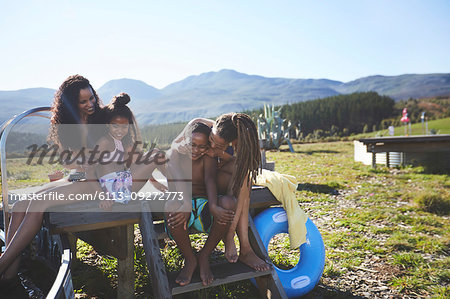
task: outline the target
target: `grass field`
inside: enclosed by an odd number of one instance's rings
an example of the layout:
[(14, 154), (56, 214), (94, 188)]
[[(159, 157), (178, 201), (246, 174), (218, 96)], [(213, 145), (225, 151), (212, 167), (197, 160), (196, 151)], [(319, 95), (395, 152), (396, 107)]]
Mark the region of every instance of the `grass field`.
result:
[[(348, 278), (356, 275), (362, 280), (377, 280), (373, 276), (381, 275), (385, 277), (387, 287), (398, 294), (417, 294), (424, 297), (445, 297), (449, 295), (450, 264), (449, 253), (450, 238), (449, 229), (450, 182), (447, 175), (424, 174), (422, 168), (404, 168), (396, 169), (380, 168), (374, 170), (367, 166), (352, 161), (352, 144), (343, 142), (296, 146), (296, 153), (283, 152), (279, 153), (269, 153), (268, 157), (276, 162), (277, 171), (295, 175), (299, 182), (306, 183), (318, 187), (300, 191), (298, 197), (299, 202), (318, 226), (321, 232), (326, 246), (327, 260), (322, 283), (327, 284), (340, 291), (347, 291), (346, 284), (340, 277)], [(326, 191), (325, 185), (339, 191), (338, 195), (320, 192), (320, 186)], [(432, 207), (434, 201), (439, 207)], [(376, 294), (369, 291), (372, 297)], [(357, 270), (361, 268), (369, 271)]]
[[(324, 273), (318, 285), (306, 298), (352, 298), (360, 296), (367, 298), (381, 297), (394, 298), (450, 298), (450, 183), (448, 175), (426, 174), (421, 167), (387, 168), (380, 167), (375, 170), (353, 161), (353, 146), (351, 142), (336, 142), (294, 145), (295, 153), (284, 151), (267, 153), (268, 159), (275, 161), (277, 171), (295, 176), (299, 183), (299, 191), (295, 193), (298, 202), (320, 230), (326, 247), (326, 261)], [(117, 280), (116, 260), (112, 258), (99, 256), (88, 244), (79, 241), (78, 263), (74, 269), (74, 285), (78, 298), (108, 298), (115, 295)], [(210, 289), (192, 294), (192, 298), (258, 298), (258, 292), (249, 281)], [(135, 252), (136, 296), (141, 299), (151, 297), (151, 288), (146, 270), (142, 248), (137, 235)], [(269, 253), (275, 263), (281, 267), (292, 267), (298, 259), (298, 250), (289, 251), (289, 242), (282, 236), (277, 236), (277, 240), (272, 242)], [(177, 270), (182, 266), (182, 258), (173, 241), (169, 241), (161, 251), (169, 270)], [(206, 235), (196, 235), (191, 237), (194, 248), (200, 249)], [(223, 259), (221, 252), (223, 246), (219, 243), (219, 248), (213, 255), (213, 259)]]
[[(450, 298), (450, 183), (448, 175), (427, 174), (422, 167), (385, 168), (379, 166), (375, 171), (368, 166), (353, 161), (353, 144), (349, 142), (329, 142), (331, 143), (294, 144), (295, 153), (291, 153), (285, 148), (278, 152), (267, 152), (267, 158), (276, 162), (276, 171), (295, 176), (299, 184), (296, 196), (299, 203), (320, 230), (326, 247), (326, 262), (323, 276), (317, 287), (306, 298), (317, 298), (387, 297)], [(115, 296), (117, 281), (117, 263), (114, 258), (98, 255), (90, 245), (78, 241), (78, 259), (73, 268), (74, 287), (78, 298), (108, 298)], [(24, 159), (10, 159), (8, 163), (9, 189), (42, 184), (48, 180), (46, 174), (54, 170), (52, 166), (25, 165)], [(244, 298), (258, 298), (258, 292), (249, 281), (210, 289), (193, 295), (193, 297)], [(298, 260), (298, 250), (289, 250), (289, 240), (284, 236), (277, 236), (270, 245), (269, 254), (276, 265), (282, 268), (292, 267)], [(137, 234), (135, 251), (136, 293), (137, 298), (149, 298), (151, 290), (142, 247)], [(169, 270), (181, 269), (183, 259), (173, 241), (168, 241), (161, 251)], [(195, 249), (200, 249), (207, 235), (195, 235), (191, 237)], [(222, 259), (223, 244), (219, 244), (218, 250), (213, 254), (213, 260)], [(450, 119), (442, 120), (445, 126)]]

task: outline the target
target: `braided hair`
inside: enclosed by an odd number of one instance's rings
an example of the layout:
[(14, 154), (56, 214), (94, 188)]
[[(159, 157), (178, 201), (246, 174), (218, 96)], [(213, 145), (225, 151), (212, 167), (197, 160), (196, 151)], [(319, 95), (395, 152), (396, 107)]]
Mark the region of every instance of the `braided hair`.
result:
[(261, 160), (261, 156), (258, 139), (257, 129), (255, 124), (249, 116), (243, 113), (228, 113), (220, 116), (216, 121), (214, 126), (218, 135), (227, 142), (231, 142), (237, 140), (236, 150), (237, 152), (232, 179), (231, 187), (234, 196), (238, 197), (241, 187), (246, 179), (246, 183), (250, 185), (250, 179), (255, 182)]

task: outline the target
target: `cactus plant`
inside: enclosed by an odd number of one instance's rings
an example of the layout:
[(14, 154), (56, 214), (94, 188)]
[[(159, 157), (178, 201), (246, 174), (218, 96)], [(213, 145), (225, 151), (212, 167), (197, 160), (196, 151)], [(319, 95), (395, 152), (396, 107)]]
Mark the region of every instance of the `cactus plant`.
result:
[(289, 140), (289, 131), (292, 126), (290, 121), (284, 126), (285, 120), (280, 117), (280, 109), (276, 110), (275, 109), (274, 105), (271, 106), (264, 104), (264, 115), (260, 114), (257, 120), (259, 139), (267, 141), (264, 144), (264, 149), (279, 149), (279, 148), (285, 140), (289, 146), (290, 151), (294, 152), (292, 145)]

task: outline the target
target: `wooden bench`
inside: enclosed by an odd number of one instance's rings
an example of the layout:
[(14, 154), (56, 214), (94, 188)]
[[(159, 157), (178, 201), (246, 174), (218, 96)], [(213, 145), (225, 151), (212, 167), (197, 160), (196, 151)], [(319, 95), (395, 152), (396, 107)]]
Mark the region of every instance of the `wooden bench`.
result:
[[(126, 205), (114, 204), (111, 212), (102, 211), (96, 202), (83, 202), (50, 209), (48, 213), (48, 219), (53, 233), (72, 233), (94, 246), (99, 253), (112, 255), (118, 258), (119, 276), (118, 298), (132, 298), (134, 293), (134, 274), (133, 267), (134, 245), (134, 224), (139, 223), (147, 263), (152, 281), (153, 289), (156, 298), (170, 298), (171, 296), (205, 288), (201, 283), (199, 277), (194, 275), (192, 282), (188, 285), (182, 287), (174, 283), (177, 273), (166, 273), (164, 264), (161, 258), (159, 240), (166, 237), (162, 223), (163, 217), (162, 213), (152, 212), (152, 205), (145, 201), (133, 201)], [(269, 292), (273, 298), (285, 298), (284, 291), (274, 269), (268, 271), (258, 272), (240, 263), (233, 264), (226, 263), (212, 266), (212, 270), (216, 279), (211, 286), (219, 285), (252, 278), (256, 279), (261, 292), (265, 295)], [(267, 188), (259, 187), (254, 187), (252, 191), (250, 208), (253, 215), (257, 211), (279, 203)], [(250, 216), (249, 223), (249, 236), (252, 246), (257, 254), (265, 260), (270, 260)]]

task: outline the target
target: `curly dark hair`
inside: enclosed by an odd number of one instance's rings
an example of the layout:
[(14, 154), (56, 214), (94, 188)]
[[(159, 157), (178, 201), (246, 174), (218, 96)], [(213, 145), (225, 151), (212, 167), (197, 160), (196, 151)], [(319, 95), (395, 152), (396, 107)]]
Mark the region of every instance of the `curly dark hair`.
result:
[(232, 179), (231, 188), (235, 197), (239, 196), (241, 186), (243, 185), (245, 179), (247, 179), (247, 184), (250, 184), (250, 180), (255, 181), (261, 161), (261, 155), (259, 145), (257, 130), (255, 124), (247, 114), (241, 113), (228, 113), (220, 116), (214, 124), (217, 134), (227, 142), (231, 142), (237, 139), (236, 152), (237, 152)]
[(81, 120), (78, 105), (80, 91), (83, 89), (90, 88), (96, 100), (94, 105), (95, 109), (94, 113), (88, 117), (88, 123), (102, 123), (101, 110), (101, 101), (89, 82), (89, 80), (80, 75), (72, 75), (63, 82), (55, 94), (53, 104), (51, 110), (52, 114), (50, 132), (48, 139), (51, 142), (67, 147), (74, 145), (74, 142), (69, 142), (69, 138), (79, 143), (81, 136), (73, 136), (73, 134), (78, 135), (81, 133), (74, 132), (77, 130), (72, 130), (70, 136), (64, 136), (66, 140), (62, 140), (63, 134), (59, 125), (74, 124), (80, 124)]
[(210, 134), (211, 130), (211, 128), (203, 123), (199, 122), (197, 122), (192, 125), (192, 134), (195, 133), (199, 133), (204, 134), (207, 138), (208, 143), (209, 145), (209, 140), (208, 138)]
[(123, 142), (126, 147), (134, 143), (132, 142), (140, 141), (140, 134), (132, 111), (127, 105), (131, 100), (130, 96), (126, 93), (123, 92), (115, 96), (114, 96), (110, 103), (104, 108), (104, 117), (107, 124), (109, 124), (113, 118), (118, 117), (123, 117), (127, 119), (130, 125), (128, 134), (124, 138)]

